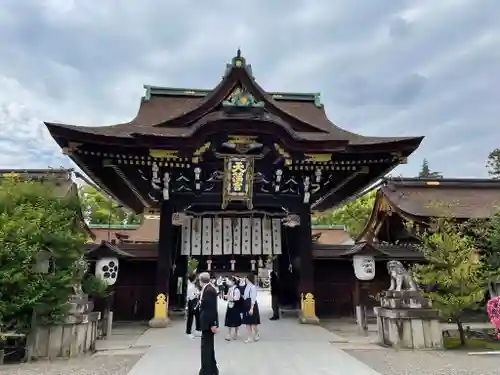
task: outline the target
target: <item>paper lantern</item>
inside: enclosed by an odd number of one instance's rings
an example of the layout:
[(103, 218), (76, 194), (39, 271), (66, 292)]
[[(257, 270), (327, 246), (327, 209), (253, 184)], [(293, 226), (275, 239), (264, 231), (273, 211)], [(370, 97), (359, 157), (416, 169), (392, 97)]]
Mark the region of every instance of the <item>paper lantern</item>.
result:
[(360, 280), (365, 281), (372, 280), (375, 276), (375, 261), (373, 256), (354, 255), (353, 258), (353, 265), (355, 276)]
[(119, 262), (117, 258), (113, 257), (107, 258), (102, 258), (96, 261), (95, 276), (105, 281), (109, 285), (115, 284), (117, 279), (119, 267)]

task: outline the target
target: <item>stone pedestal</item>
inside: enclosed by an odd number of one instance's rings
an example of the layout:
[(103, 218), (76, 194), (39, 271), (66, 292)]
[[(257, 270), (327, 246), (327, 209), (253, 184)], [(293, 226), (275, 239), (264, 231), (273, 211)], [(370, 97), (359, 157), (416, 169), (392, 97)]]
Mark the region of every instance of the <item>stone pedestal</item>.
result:
[(86, 314), (92, 312), (94, 305), (93, 301), (90, 301), (87, 294), (82, 294), (78, 295), (71, 295), (68, 301), (69, 309), (69, 315), (73, 315), (77, 316), (82, 314)]
[(92, 312), (75, 315), (70, 315), (63, 324), (47, 327), (43, 326), (37, 327), (30, 359), (44, 358), (69, 357), (75, 357), (85, 353), (92, 352), (95, 347), (95, 343), (98, 337), (98, 323), (100, 319), (100, 312)]
[(377, 318), (377, 329), (379, 342), (380, 344), (402, 349), (439, 349), (443, 348), (442, 334), (439, 319), (439, 312), (431, 307), (431, 302), (417, 291), (387, 291), (382, 293), (380, 302), (381, 306), (373, 309)]
[(149, 327), (152, 328), (165, 328), (169, 326), (170, 324), (170, 320), (167, 318), (152, 318), (148, 323)]

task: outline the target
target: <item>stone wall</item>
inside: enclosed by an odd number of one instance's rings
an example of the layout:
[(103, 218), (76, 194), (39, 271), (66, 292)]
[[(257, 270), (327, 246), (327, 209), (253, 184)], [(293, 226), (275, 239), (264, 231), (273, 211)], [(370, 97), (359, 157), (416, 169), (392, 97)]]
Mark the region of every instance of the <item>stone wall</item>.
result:
[(421, 296), (419, 292), (415, 291), (385, 291), (381, 297), (381, 306), (373, 309), (377, 318), (377, 331), (380, 344), (391, 346), (395, 348), (416, 349), (439, 349), (443, 347), (442, 333), (440, 327), (439, 316), (439, 312), (432, 308), (429, 300)]
[(377, 330), (380, 344), (403, 349), (439, 349), (443, 348), (442, 337), (439, 320), (435, 317), (425, 317), (421, 314), (413, 316), (398, 316), (390, 314), (380, 308), (375, 308), (377, 316)]
[(70, 316), (65, 323), (60, 325), (47, 327), (39, 327), (37, 330), (33, 340), (32, 359), (42, 358), (73, 357), (93, 351), (95, 347), (95, 343), (98, 337), (98, 325), (100, 318), (100, 312), (91, 312), (93, 313), (84, 314), (80, 316)]

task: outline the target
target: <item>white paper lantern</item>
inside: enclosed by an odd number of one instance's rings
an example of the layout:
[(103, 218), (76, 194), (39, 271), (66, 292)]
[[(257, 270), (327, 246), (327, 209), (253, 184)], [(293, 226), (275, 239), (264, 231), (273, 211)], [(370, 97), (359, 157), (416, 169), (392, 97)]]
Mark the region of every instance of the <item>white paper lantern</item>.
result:
[(112, 285), (116, 282), (118, 274), (119, 267), (119, 263), (118, 258), (112, 257), (107, 258), (98, 259), (96, 263), (95, 276), (105, 281), (108, 285)]
[(375, 276), (375, 260), (373, 256), (354, 255), (353, 258), (353, 264), (355, 276), (360, 280), (365, 281), (372, 280)]

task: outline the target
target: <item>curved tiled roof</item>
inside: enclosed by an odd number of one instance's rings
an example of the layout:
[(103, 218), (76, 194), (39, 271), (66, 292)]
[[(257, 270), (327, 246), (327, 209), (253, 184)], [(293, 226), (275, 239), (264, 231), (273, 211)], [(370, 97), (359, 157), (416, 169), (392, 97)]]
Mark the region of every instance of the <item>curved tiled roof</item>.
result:
[(406, 214), (417, 217), (427, 217), (450, 216), (455, 218), (466, 219), (474, 218), (479, 219), (489, 218), (500, 209), (500, 181), (489, 179), (409, 179), (401, 178), (387, 180), (385, 184), (381, 189), (381, 193), (385, 196), (394, 207)]
[[(323, 106), (319, 104), (317, 94), (268, 93), (261, 88), (251, 74), (250, 66), (238, 55), (244, 64), (230, 66), (229, 70), (217, 87), (210, 91), (182, 89), (171, 89), (147, 86), (148, 93), (142, 100), (136, 117), (131, 121), (114, 125), (102, 126), (79, 126), (49, 122), (45, 123), (54, 137), (63, 131), (70, 131), (75, 138), (86, 134), (101, 137), (102, 142), (107, 137), (131, 139), (136, 135), (148, 135), (179, 138), (190, 137), (199, 125), (207, 122), (206, 116), (217, 111), (221, 104), (231, 93), (236, 86), (243, 85), (256, 99), (265, 103), (266, 117), (279, 125), (288, 124), (292, 130), (292, 137), (300, 140), (311, 141), (343, 141), (351, 145), (369, 145), (409, 141), (416, 141), (415, 149), (423, 137), (366, 137), (343, 129), (337, 126), (328, 119)], [(221, 120), (215, 117), (211, 121)]]

